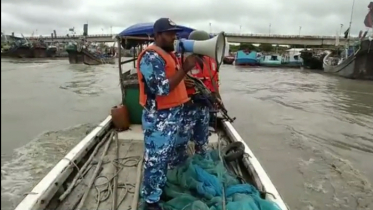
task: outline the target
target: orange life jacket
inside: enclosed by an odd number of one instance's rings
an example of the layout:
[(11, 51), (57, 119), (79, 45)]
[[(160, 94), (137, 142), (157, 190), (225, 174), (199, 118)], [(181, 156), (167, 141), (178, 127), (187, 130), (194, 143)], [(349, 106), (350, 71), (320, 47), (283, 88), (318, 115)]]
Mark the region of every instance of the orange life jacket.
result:
[[(137, 70), (139, 85), (139, 91), (140, 93), (139, 102), (144, 108), (148, 96), (147, 95), (145, 85), (145, 81), (141, 72), (140, 71), (140, 61), (142, 57), (146, 51), (154, 51), (165, 60), (165, 70), (166, 78), (171, 78), (175, 74), (179, 67), (176, 57), (172, 54), (166, 52), (162, 49), (155, 45), (150, 45), (143, 51), (139, 55), (137, 61)], [(163, 96), (156, 95), (155, 98), (158, 110), (166, 109), (178, 106), (183, 104), (190, 100), (188, 96), (186, 91), (186, 87), (183, 80), (167, 95)]]
[[(217, 64), (216, 63), (213, 59), (207, 56), (204, 56), (203, 59), (204, 63), (203, 64), (203, 69), (197, 62), (195, 68), (190, 71), (190, 75), (201, 80), (205, 85), (211, 92), (215, 92), (219, 89), (218, 80)], [(187, 88), (187, 91), (188, 95), (192, 95), (196, 92), (195, 88)], [(216, 89), (217, 89), (216, 91), (212, 81), (211, 78), (215, 81)], [(210, 73), (211, 70), (211, 75)]]

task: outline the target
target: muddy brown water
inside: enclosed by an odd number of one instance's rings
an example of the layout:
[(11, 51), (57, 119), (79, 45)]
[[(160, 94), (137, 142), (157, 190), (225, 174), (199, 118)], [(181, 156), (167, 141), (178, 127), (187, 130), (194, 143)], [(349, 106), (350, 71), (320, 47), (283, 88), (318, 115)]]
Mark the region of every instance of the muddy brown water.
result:
[[(221, 89), (224, 101), (231, 115), (238, 117), (233, 125), (251, 148), (291, 209), (301, 210), (358, 209), (373, 209), (373, 107), (373, 82), (350, 80), (307, 70), (291, 69), (237, 68), (233, 66), (224, 66), (221, 71)], [(115, 65), (88, 66), (82, 65), (70, 65), (67, 60), (16, 60), (2, 59), (1, 64), (1, 132), (1, 181), (2, 210), (13, 209), (17, 204), (48, 171), (101, 120), (108, 116), (111, 106), (120, 102), (120, 93), (117, 75), (118, 71)]]

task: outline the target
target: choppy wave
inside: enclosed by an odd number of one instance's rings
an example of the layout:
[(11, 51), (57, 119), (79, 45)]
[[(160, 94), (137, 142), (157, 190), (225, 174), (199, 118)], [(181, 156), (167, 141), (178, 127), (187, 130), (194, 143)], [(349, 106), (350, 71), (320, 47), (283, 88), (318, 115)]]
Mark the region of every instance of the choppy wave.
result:
[(2, 210), (13, 209), (20, 201), (48, 172), (59, 160), (65, 156), (67, 152), (75, 146), (95, 125), (90, 124), (83, 125), (79, 125), (58, 131), (50, 131), (43, 133), (26, 145), (16, 150), (15, 151), (11, 160), (3, 164), (1, 171), (1, 186)]
[(336, 209), (353, 210), (351, 209), (368, 210), (373, 208), (373, 188), (371, 184), (364, 175), (353, 166), (350, 161), (342, 158), (332, 150), (326, 147), (313, 145), (309, 143), (311, 139), (301, 133), (293, 132), (293, 134), (291, 146), (312, 153), (312, 157), (308, 159), (299, 159), (298, 171), (301, 173), (304, 179), (304, 193), (302, 193), (301, 201), (304, 205), (304, 209), (315, 209), (332, 210)]

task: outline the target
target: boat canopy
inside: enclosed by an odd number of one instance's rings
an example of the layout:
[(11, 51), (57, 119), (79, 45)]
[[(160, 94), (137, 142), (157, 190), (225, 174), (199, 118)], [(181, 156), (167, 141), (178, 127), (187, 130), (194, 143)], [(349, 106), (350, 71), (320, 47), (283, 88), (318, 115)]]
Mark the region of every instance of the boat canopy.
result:
[[(153, 42), (154, 33), (153, 32), (153, 27), (154, 23), (150, 22), (146, 23), (141, 23), (135, 24), (127, 28), (120, 33), (118, 34), (118, 38), (121, 39), (121, 45), (122, 45), (124, 49), (130, 49), (139, 45), (142, 45), (151, 42)], [(184, 26), (178, 25), (176, 26), (183, 30), (181, 31), (176, 35), (180, 38), (187, 38), (191, 32), (195, 30), (195, 29)]]
[[(123, 37), (124, 36), (144, 36), (153, 37), (153, 27), (154, 23), (150, 22), (146, 23), (141, 23), (135, 24), (127, 28), (120, 33), (119, 32), (119, 36)], [(176, 26), (180, 28), (181, 29), (183, 30), (177, 35), (181, 35), (185, 36), (186, 34), (189, 35), (189, 33), (190, 33), (196, 29), (191, 28), (184, 26), (178, 25)]]

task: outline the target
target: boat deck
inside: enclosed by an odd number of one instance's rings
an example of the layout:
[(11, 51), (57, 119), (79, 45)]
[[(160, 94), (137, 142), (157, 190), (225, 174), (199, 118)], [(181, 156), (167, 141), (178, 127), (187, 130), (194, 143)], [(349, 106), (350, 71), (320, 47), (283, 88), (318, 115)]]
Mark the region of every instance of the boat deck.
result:
[[(83, 206), (81, 206), (81, 210), (90, 209), (104, 210), (113, 209), (114, 198), (113, 194), (116, 192), (118, 210), (126, 210), (131, 209), (133, 205), (137, 205), (138, 201), (138, 196), (135, 195), (136, 187), (141, 184), (142, 171), (143, 139), (143, 133), (141, 125), (132, 125), (129, 130), (118, 133), (118, 143), (116, 143), (116, 138), (114, 137), (109, 146), (105, 156), (101, 158), (106, 146), (102, 146), (98, 151), (97, 154), (89, 167), (90, 168), (82, 180), (74, 189), (58, 206), (55, 210), (78, 209), (78, 204), (86, 191), (88, 190), (87, 187), (94, 174), (95, 169), (102, 158), (101, 171), (95, 180), (93, 185), (87, 196)], [(217, 145), (218, 139), (218, 134), (215, 132), (211, 132), (210, 140), (210, 144), (213, 148)], [(114, 186), (109, 181), (117, 178), (117, 187)], [(193, 151), (189, 149), (189, 154)]]

